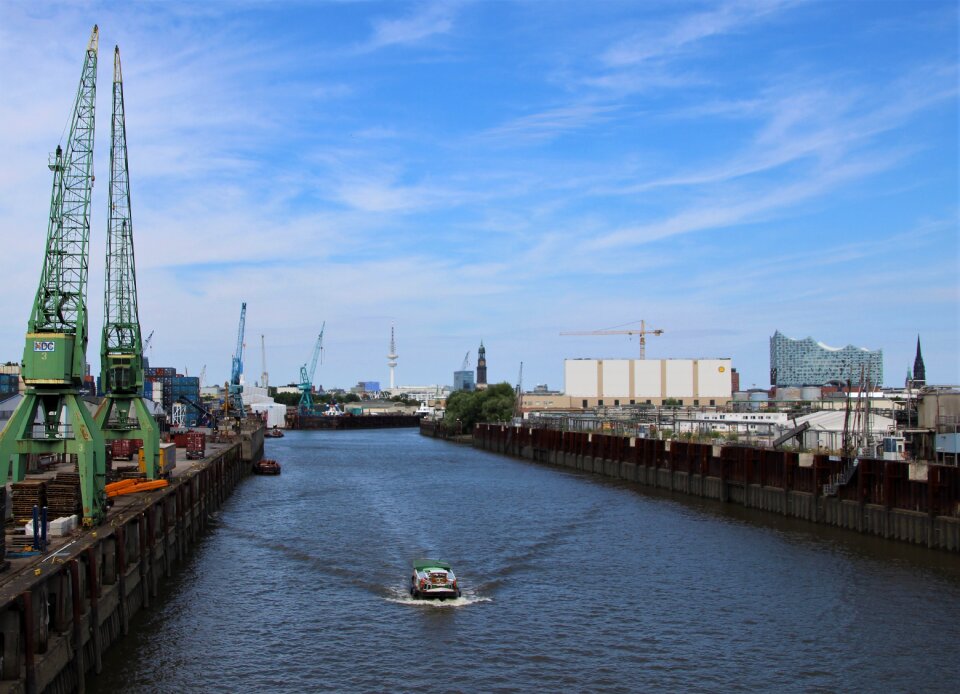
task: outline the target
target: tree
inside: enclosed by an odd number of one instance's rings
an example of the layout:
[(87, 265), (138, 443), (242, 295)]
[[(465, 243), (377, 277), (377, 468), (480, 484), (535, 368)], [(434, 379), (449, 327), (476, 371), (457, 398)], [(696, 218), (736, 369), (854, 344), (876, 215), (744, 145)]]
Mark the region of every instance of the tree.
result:
[(455, 392), (448, 397), (443, 421), (445, 429), (451, 433), (470, 433), (477, 423), (509, 421), (513, 416), (515, 401), (514, 387), (507, 383), (500, 383), (491, 386), (484, 390)]
[(297, 406), (301, 397), (299, 393), (294, 393), (284, 392), (282, 393), (276, 393), (273, 397), (277, 403), (289, 406)]

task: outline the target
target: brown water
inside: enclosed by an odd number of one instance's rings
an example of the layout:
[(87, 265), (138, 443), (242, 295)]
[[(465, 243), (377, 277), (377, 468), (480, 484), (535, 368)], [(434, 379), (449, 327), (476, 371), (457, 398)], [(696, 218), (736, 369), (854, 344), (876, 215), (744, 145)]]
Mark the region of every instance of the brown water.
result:
[[(90, 683), (93, 692), (510, 691), (960, 691), (960, 558), (678, 496), (654, 495), (636, 488), (423, 438), (411, 429), (354, 432), (291, 432), (265, 446), (285, 466), (279, 478), (253, 477), (242, 482), (217, 517), (216, 523), (152, 608), (135, 618), (130, 638), (107, 653), (102, 674)], [(406, 591), (411, 559), (431, 555), (450, 561), (462, 584), (463, 598), (438, 604), (412, 600)]]

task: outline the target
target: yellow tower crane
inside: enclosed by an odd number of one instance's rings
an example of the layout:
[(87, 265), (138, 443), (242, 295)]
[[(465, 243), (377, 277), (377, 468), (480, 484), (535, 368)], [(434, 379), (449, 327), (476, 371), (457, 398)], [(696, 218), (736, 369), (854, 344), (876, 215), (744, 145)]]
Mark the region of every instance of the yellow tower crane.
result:
[(644, 361), (645, 355), (646, 335), (653, 335), (658, 336), (665, 332), (661, 329), (650, 329), (646, 328), (645, 321), (641, 320), (639, 329), (612, 329), (589, 331), (577, 331), (561, 332), (560, 336), (587, 335), (639, 335), (639, 358)]

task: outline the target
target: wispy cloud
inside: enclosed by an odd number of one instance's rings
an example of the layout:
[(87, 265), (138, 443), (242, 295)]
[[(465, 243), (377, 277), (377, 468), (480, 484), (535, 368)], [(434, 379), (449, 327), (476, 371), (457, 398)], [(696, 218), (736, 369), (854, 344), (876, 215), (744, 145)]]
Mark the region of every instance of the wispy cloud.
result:
[(748, 102), (714, 103), (707, 108), (671, 115), (695, 123), (704, 123), (712, 114), (760, 123), (751, 139), (741, 151), (729, 154), (721, 164), (701, 163), (691, 170), (633, 182), (608, 191), (620, 194), (635, 194), (658, 188), (713, 185), (780, 169), (805, 160), (812, 166), (822, 166), (841, 161), (852, 153), (874, 145), (880, 136), (903, 126), (918, 114), (956, 99), (959, 90), (952, 80), (951, 71), (943, 66), (927, 66), (889, 84), (874, 84), (870, 91), (838, 85), (815, 84), (797, 85), (786, 91), (778, 88)]
[(885, 158), (854, 161), (823, 170), (791, 184), (775, 186), (771, 190), (759, 193), (754, 189), (741, 190), (736, 197), (722, 196), (720, 200), (701, 201), (661, 221), (619, 229), (586, 243), (584, 247), (598, 249), (630, 245), (638, 245), (678, 235), (707, 230), (720, 231), (735, 225), (754, 223), (826, 192), (834, 190), (839, 185), (887, 170), (901, 159), (901, 155), (893, 154)]
[(526, 115), (506, 122), (481, 134), (480, 138), (495, 140), (499, 139), (512, 141), (523, 140), (540, 142), (558, 137), (565, 133), (599, 125), (610, 119), (618, 107), (611, 105), (580, 104), (560, 107)]
[(633, 66), (656, 59), (677, 55), (699, 42), (714, 36), (731, 33), (745, 29), (754, 23), (778, 12), (795, 3), (787, 0), (744, 1), (742, 2), (724, 2), (714, 9), (690, 15), (683, 15), (669, 24), (651, 27), (635, 34), (609, 48), (602, 56), (603, 62), (610, 67), (620, 67)]
[(456, 3), (439, 2), (427, 5), (417, 13), (406, 17), (394, 19), (378, 19), (373, 22), (373, 31), (371, 37), (359, 47), (359, 52), (370, 52), (393, 46), (414, 45), (434, 36), (449, 33), (453, 27)]

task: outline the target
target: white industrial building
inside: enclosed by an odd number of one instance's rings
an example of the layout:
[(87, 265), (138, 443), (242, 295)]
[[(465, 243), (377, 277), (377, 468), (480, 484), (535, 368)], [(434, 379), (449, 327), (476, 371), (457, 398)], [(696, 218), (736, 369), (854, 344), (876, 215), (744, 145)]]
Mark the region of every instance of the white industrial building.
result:
[(569, 359), (564, 361), (565, 394), (575, 407), (605, 407), (643, 404), (660, 405), (666, 400), (671, 400), (682, 406), (720, 406), (730, 401), (732, 396), (731, 359), (671, 359), (651, 360), (629, 359)]
[(446, 399), (451, 392), (450, 386), (442, 385), (412, 385), (408, 386), (394, 386), (384, 392), (384, 395), (395, 396), (401, 395), (413, 400), (428, 403)]

